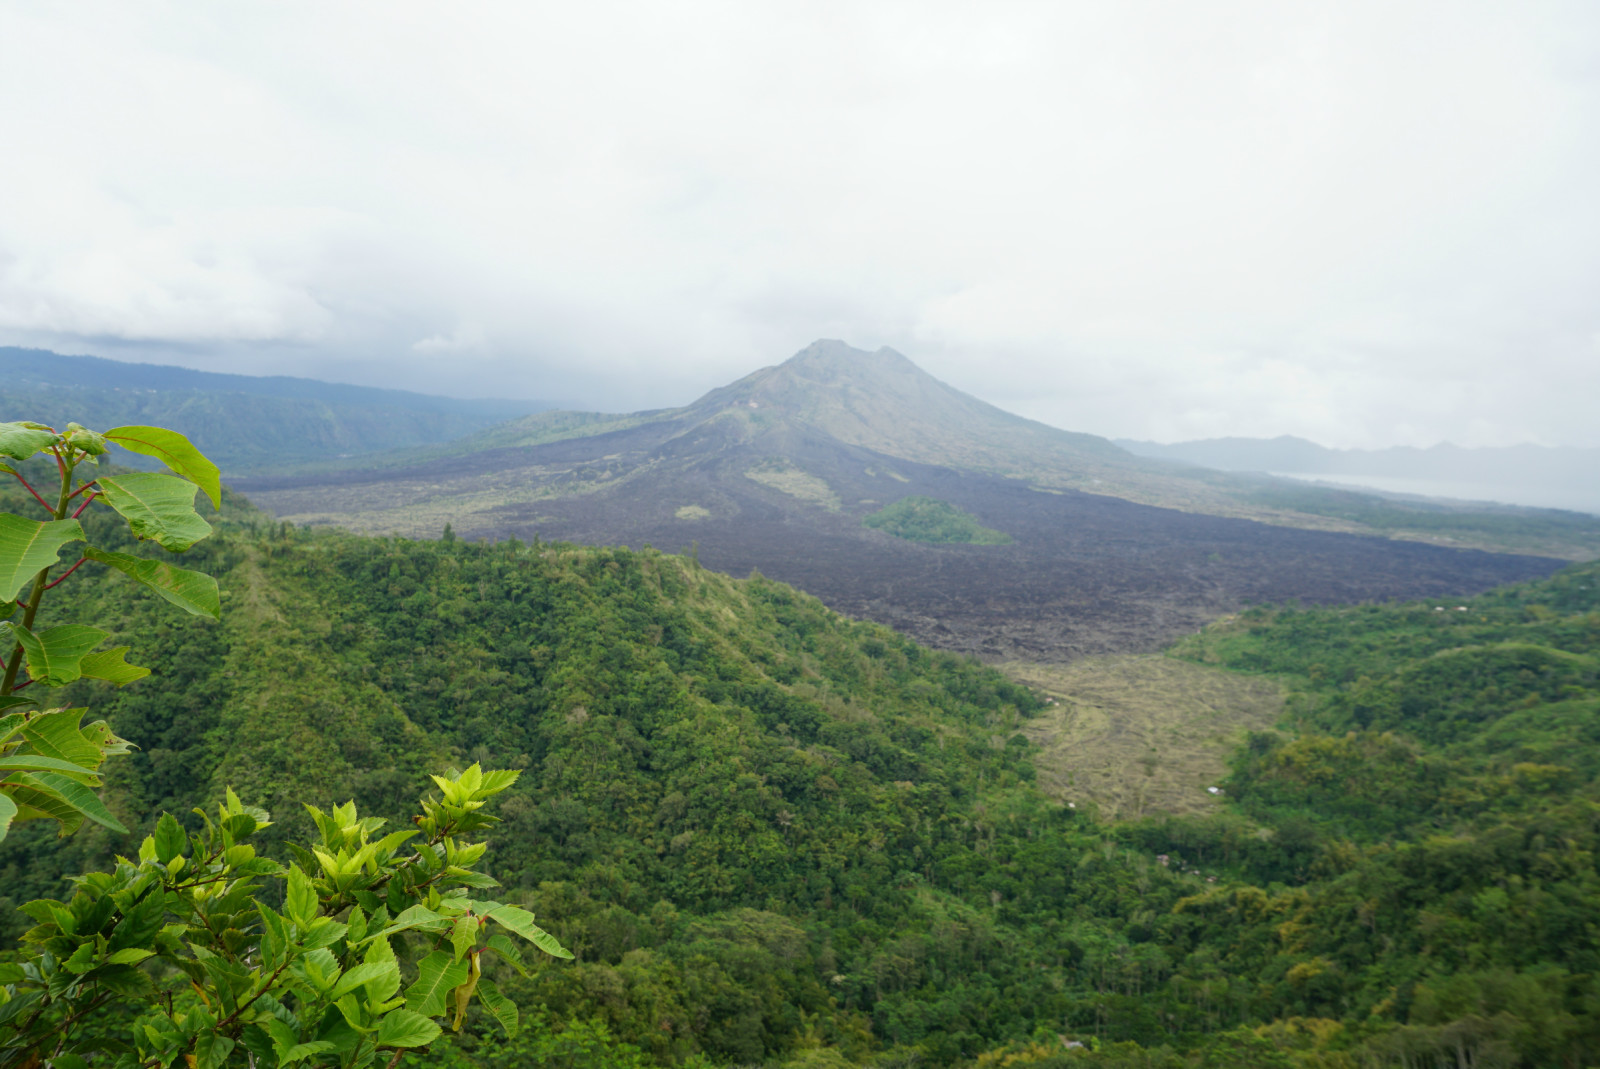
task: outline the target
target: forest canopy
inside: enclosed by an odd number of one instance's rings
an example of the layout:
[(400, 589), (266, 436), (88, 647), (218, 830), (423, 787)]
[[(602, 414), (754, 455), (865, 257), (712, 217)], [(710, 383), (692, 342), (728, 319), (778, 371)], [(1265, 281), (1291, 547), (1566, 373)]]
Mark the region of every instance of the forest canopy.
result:
[[(1033, 694), (976, 663), (923, 649), (882, 627), (842, 619), (802, 593), (759, 577), (737, 581), (658, 551), (368, 538), (277, 525), (230, 496), (215, 536), (192, 547), (187, 563), (219, 577), (223, 619), (173, 616), (123, 578), (63, 588), (62, 609), (142, 632), (151, 677), (93, 700), (135, 751), (108, 769), (105, 799), (131, 836), (94, 826), (64, 840), (22, 825), (0, 847), (0, 922), (13, 937), (30, 923), (15, 907), (62, 893), (63, 879), (133, 850), (162, 814), (221, 803), (226, 787), (275, 816), (258, 849), (315, 833), (302, 802), (399, 819), (428, 771), (454, 762), (517, 769), (483, 860), (505, 901), (543, 917), (576, 961), (485, 974), (543, 1024), (507, 1040), (473, 1010), (454, 1060), (484, 1068), (559, 1057), (567, 1064), (989, 1065), (1394, 1065), (1459, 1041), (1525, 1066), (1558, 1064), (1597, 1048), (1597, 765), (1600, 566), (1585, 565), (1463, 604), (1253, 609), (1182, 644), (1174, 655), (1283, 679), (1294, 692), (1282, 729), (1245, 739), (1214, 816), (1109, 825), (1051, 802), (1036, 790), (1023, 723), (1040, 708)], [(90, 537), (129, 556), (151, 551), (109, 526)]]

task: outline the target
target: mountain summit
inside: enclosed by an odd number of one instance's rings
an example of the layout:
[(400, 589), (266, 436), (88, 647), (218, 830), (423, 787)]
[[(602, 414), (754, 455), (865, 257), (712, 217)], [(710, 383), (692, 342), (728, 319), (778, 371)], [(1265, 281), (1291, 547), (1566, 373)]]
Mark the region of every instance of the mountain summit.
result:
[(1086, 460), (1141, 466), (1130, 455), (1103, 438), (1065, 431), (1014, 415), (962, 392), (929, 375), (901, 353), (886, 347), (873, 352), (856, 349), (839, 340), (819, 340), (779, 365), (759, 370), (688, 405), (688, 412), (709, 415), (730, 405), (771, 408), (787, 419), (822, 432), (842, 442), (907, 460), (1003, 472), (1037, 471), (1042, 460), (1064, 463)]

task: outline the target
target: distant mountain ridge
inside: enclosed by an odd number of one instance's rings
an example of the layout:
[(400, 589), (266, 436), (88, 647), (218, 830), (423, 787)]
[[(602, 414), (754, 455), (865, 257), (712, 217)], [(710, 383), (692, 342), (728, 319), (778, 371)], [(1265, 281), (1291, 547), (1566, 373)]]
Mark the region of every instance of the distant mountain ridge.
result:
[(449, 441), (548, 405), (533, 401), (469, 400), (281, 376), (249, 376), (117, 361), (91, 356), (66, 356), (42, 350), (0, 347), (0, 419), (38, 419), (53, 425), (70, 420), (93, 426), (145, 423), (171, 427), (188, 435), (229, 474), (339, 456), (370, 455)]
[(1115, 445), (1137, 455), (1200, 465), (1226, 471), (1362, 474), (1400, 477), (1492, 481), (1521, 479), (1555, 484), (1593, 476), (1600, 468), (1600, 448), (1550, 447), (1527, 444), (1504, 447), (1469, 448), (1443, 443), (1428, 448), (1334, 449), (1295, 436), (1281, 436), (1269, 439), (1230, 437), (1167, 444), (1114, 438)]

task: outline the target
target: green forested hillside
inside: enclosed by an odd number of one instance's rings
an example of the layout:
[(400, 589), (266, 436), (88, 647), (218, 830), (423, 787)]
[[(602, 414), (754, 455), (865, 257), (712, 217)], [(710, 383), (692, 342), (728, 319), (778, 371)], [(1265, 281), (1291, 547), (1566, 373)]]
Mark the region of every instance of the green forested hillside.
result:
[[(976, 664), (923, 650), (882, 627), (845, 621), (805, 595), (759, 577), (737, 582), (657, 551), (363, 538), (273, 525), (235, 502), (227, 528), (188, 555), (223, 582), (223, 623), (174, 618), (121, 582), (61, 586), (97, 603), (60, 609), (146, 631), (141, 647), (157, 674), (123, 690), (76, 693), (142, 749), (113, 766), (109, 801), (138, 837), (164, 807), (180, 814), (232, 787), (298, 834), (303, 800), (396, 815), (435, 766), (476, 761), (524, 769), (491, 847), (490, 868), (578, 957), (498, 981), (525, 1006), (542, 1005), (547, 1029), (510, 1041), (466, 1039), (456, 1058), (484, 1066), (652, 1064), (888, 1065), (1400, 1065), (1402, 1051), (1473, 1050), (1476, 1064), (1575, 1065), (1600, 1044), (1598, 817), (1593, 758), (1600, 566), (1452, 606), (1254, 611), (1191, 640), (1181, 655), (1284, 678), (1295, 691), (1288, 731), (1253, 736), (1239, 753), (1224, 816), (1105, 826), (1036, 792), (1022, 723), (1039, 708), (1030, 694)], [(0, 846), (0, 920), (13, 935), (23, 922), (11, 908), (129, 846), (98, 830), (57, 842), (24, 825)]]

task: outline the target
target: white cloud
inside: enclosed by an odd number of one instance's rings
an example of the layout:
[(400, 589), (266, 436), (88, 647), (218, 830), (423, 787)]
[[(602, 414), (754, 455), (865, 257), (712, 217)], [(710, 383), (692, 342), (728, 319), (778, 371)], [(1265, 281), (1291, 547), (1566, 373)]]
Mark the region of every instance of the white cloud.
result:
[[(953, 384), (1063, 426), (1131, 436), (1302, 433), (1338, 445), (1536, 439), (1600, 445), (1588, 398), (1600, 395), (1594, 293), (1600, 290), (1600, 217), (1591, 177), (1600, 170), (1600, 15), (1588, 4), (1477, 5), (1357, 2), (1319, 8), (1253, 3), (511, 4), (81, 4), (49, 9), (2, 1), (8, 21), (0, 52), (0, 140), (9, 156), (0, 184), (0, 341), (465, 393), (549, 397), (611, 408), (675, 403), (823, 336), (898, 347)], [(435, 363), (447, 352), (462, 372), (440, 380)]]

